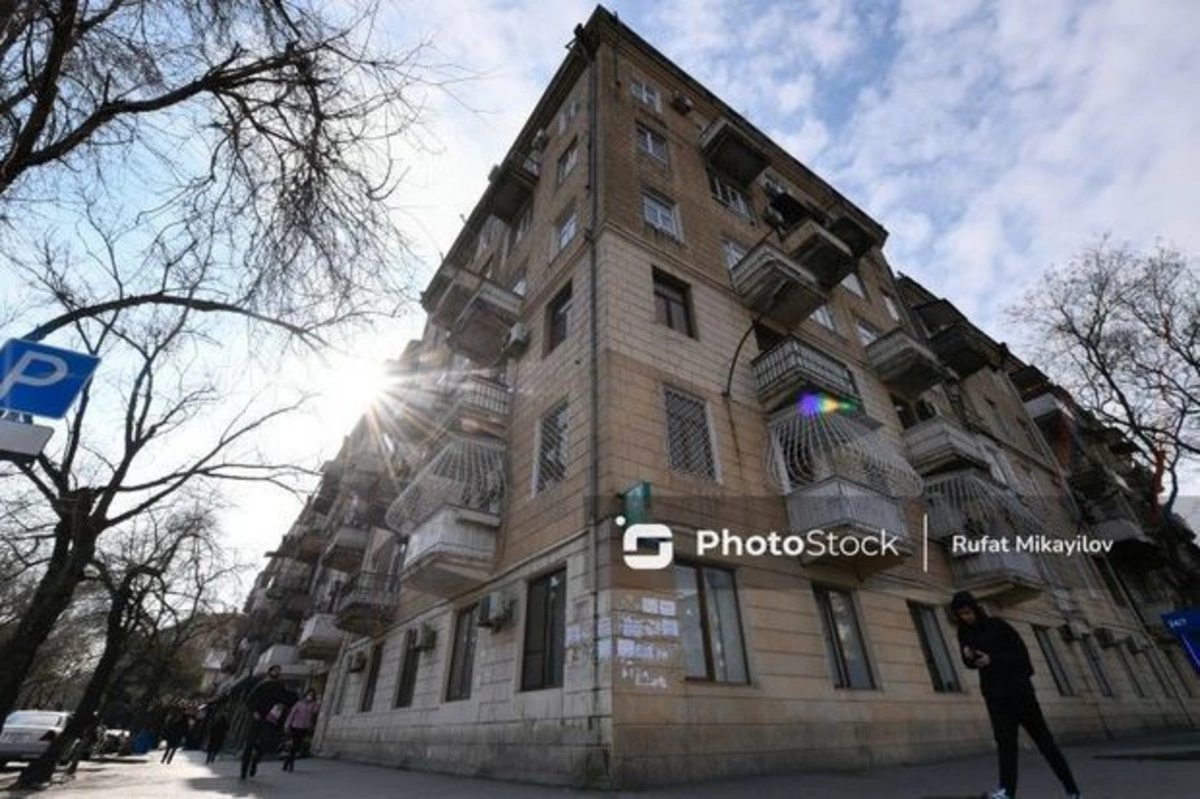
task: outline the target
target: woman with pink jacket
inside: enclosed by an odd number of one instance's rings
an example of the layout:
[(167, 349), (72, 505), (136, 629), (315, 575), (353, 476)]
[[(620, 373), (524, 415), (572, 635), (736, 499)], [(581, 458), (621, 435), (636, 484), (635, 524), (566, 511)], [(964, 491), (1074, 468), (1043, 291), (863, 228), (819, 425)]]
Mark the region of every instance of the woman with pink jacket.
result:
[(309, 689), (303, 698), (296, 702), (292, 707), (286, 718), (283, 729), (288, 737), (287, 753), (283, 763), (283, 771), (294, 771), (294, 761), (309, 734), (313, 731), (320, 705), (315, 689)]

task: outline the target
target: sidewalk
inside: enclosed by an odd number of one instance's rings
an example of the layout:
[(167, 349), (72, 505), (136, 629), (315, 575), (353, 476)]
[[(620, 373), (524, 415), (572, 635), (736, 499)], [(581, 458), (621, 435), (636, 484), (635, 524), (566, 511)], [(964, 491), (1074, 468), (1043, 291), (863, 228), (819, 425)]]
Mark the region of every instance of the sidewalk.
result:
[[(704, 799), (751, 796), (755, 799), (793, 799), (797, 796), (834, 799), (969, 799), (994, 785), (995, 762), (991, 755), (913, 766), (888, 767), (853, 773), (797, 774), (720, 781), (640, 792), (601, 793), (438, 775), (318, 759), (300, 760), (294, 773), (283, 774), (277, 761), (262, 762), (257, 776), (244, 782), (237, 779), (238, 762), (229, 754), (212, 767), (203, 765), (203, 752), (180, 752), (171, 766), (160, 765), (155, 757), (112, 762), (82, 762), (75, 780), (53, 789), (51, 793), (105, 799), (158, 799), (181, 796), (212, 797), (287, 797), (291, 799), (402, 797), (425, 799), (580, 799), (595, 797), (639, 796), (648, 799)], [(1200, 776), (1200, 730), (1185, 733), (1067, 748), (1066, 753), (1088, 799), (1191, 799), (1197, 795)], [(1036, 750), (1021, 750), (1021, 799), (1058, 799), (1062, 794)], [(0, 786), (6, 785), (15, 771), (0, 774)]]

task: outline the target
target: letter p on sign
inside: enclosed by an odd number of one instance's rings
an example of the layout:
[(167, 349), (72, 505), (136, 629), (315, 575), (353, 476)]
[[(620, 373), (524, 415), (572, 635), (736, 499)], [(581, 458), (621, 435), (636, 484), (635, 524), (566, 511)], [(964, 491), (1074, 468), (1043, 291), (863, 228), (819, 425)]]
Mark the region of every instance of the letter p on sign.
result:
[(0, 408), (38, 416), (58, 418), (62, 417), (86, 384), (99, 364), (99, 358), (88, 354), (75, 352), (19, 339), (11, 339), (0, 348)]

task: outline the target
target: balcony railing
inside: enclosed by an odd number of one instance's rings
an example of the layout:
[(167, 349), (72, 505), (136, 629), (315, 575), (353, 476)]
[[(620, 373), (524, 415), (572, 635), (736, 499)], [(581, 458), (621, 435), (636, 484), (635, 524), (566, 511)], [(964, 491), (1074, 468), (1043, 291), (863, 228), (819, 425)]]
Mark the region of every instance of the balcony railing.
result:
[(508, 345), (508, 336), (519, 315), (522, 299), (519, 295), (484, 278), (480, 278), (478, 287), (455, 319), (448, 338), (448, 345), (455, 351), (479, 363), (493, 363)]
[(975, 466), (985, 468), (987, 463), (983, 452), (972, 435), (963, 430), (944, 417), (934, 417), (923, 421), (903, 431), (902, 438), (907, 458), (917, 471), (924, 475), (931, 475), (939, 472)]
[(490, 516), (498, 516), (502, 508), (506, 491), (505, 466), (505, 447), (503, 443), (492, 439), (451, 434), (390, 506), (386, 516), (386, 524), (397, 532), (410, 533), (436, 512), (447, 507), (473, 511)]
[(347, 518), (336, 527), (330, 538), (322, 558), (323, 564), (328, 568), (344, 572), (351, 572), (360, 568), (364, 554), (370, 542), (370, 530), (365, 526), (358, 526), (361, 522), (356, 523)]
[(483, 433), (497, 436), (502, 435), (507, 426), (510, 400), (510, 389), (505, 385), (478, 375), (468, 374), (456, 380), (444, 392), (445, 413), (439, 427), (467, 434)]
[(392, 623), (399, 599), (400, 585), (397, 575), (367, 572), (359, 572), (343, 585), (337, 598), (335, 615), (337, 627), (353, 634), (368, 636), (377, 635)]
[(729, 270), (732, 284), (745, 306), (756, 314), (769, 318), (790, 329), (806, 319), (817, 309), (828, 301), (828, 292), (818, 281), (816, 276), (768, 243), (762, 242), (747, 254)]
[(700, 146), (708, 161), (722, 174), (743, 185), (750, 185), (766, 167), (769, 162), (763, 150), (742, 130), (726, 117), (720, 117), (708, 125), (700, 135)]
[(907, 398), (914, 399), (941, 381), (943, 377), (943, 371), (937, 358), (930, 350), (901, 328), (896, 328), (873, 341), (866, 349), (868, 360), (872, 368), (893, 392)]
[(1035, 557), (1030, 552), (1011, 552), (984, 553), (956, 558), (951, 562), (957, 589), (971, 591), (979, 598), (988, 600), (1002, 605), (1013, 604), (1033, 598), (1045, 590), (1045, 582)]
[(500, 519), (495, 515), (445, 506), (416, 527), (410, 535), (403, 573), (404, 585), (434, 596), (451, 597), (476, 587), (487, 579), (492, 569), (496, 544), (496, 530)]
[[(897, 500), (879, 491), (843, 478), (833, 477), (795, 489), (785, 498), (791, 532), (802, 534), (812, 530), (820, 530), (858, 539), (860, 544), (869, 538), (879, 538), (884, 533), (897, 538), (896, 545), (899, 554), (895, 556), (872, 549), (862, 552), (860, 557), (842, 557), (826, 553), (830, 565), (842, 565), (860, 572), (864, 566), (873, 571), (889, 567), (912, 552), (903, 510)], [(807, 563), (817, 560), (816, 556), (802, 556)]]
[(845, 364), (793, 338), (788, 338), (753, 360), (758, 398), (768, 408), (776, 407), (805, 389), (830, 393), (841, 399), (858, 402), (858, 395), (851, 372)]
[(1118, 543), (1132, 541), (1146, 542), (1150, 540), (1146, 534), (1136, 513), (1120, 493), (1115, 492), (1107, 496), (1084, 503), (1084, 512), (1095, 536)]
[(1075, 416), (1071, 405), (1052, 391), (1048, 391), (1024, 402), (1024, 406), (1030, 417), (1036, 420), (1049, 416), (1056, 416), (1073, 424)]
[(856, 268), (858, 260), (848, 245), (814, 219), (808, 219), (797, 225), (784, 236), (783, 249), (797, 264), (813, 274), (822, 288), (831, 289), (839, 283)]
[(995, 368), (1001, 366), (1001, 353), (999, 347), (983, 333), (968, 322), (960, 321), (951, 324), (933, 334), (930, 338), (930, 346), (941, 362), (953, 369), (961, 377), (965, 378), (989, 366)]
[(510, 157), (490, 172), (489, 178), (492, 188), (491, 212), (497, 217), (509, 224), (513, 223), (531, 198), (540, 175), (540, 163), (533, 155), (522, 157)]
[(336, 627), (336, 616), (332, 613), (321, 612), (312, 614), (305, 620), (298, 640), (297, 647), (301, 657), (308, 659), (332, 659), (338, 652), (345, 636), (344, 632)]

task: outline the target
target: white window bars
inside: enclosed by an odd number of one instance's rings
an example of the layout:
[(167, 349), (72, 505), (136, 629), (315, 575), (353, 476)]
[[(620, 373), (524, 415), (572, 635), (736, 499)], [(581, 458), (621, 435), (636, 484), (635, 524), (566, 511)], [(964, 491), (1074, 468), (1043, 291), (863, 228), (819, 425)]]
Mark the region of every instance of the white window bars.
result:
[(401, 534), (408, 534), (438, 510), (446, 506), (457, 507), (492, 514), (500, 514), (506, 491), (505, 464), (505, 446), (497, 441), (451, 434), (391, 506), (386, 517), (387, 525)]

